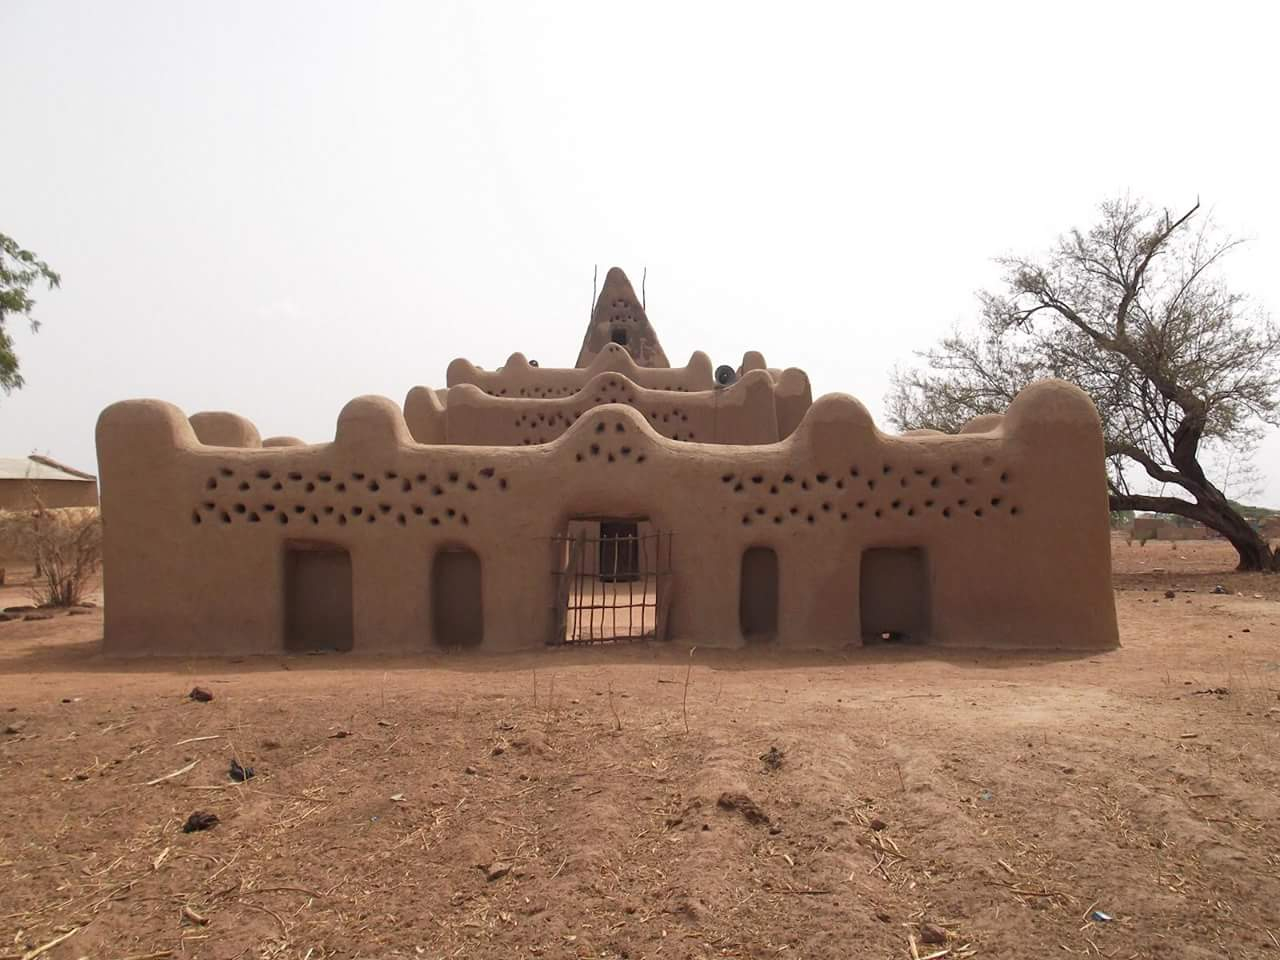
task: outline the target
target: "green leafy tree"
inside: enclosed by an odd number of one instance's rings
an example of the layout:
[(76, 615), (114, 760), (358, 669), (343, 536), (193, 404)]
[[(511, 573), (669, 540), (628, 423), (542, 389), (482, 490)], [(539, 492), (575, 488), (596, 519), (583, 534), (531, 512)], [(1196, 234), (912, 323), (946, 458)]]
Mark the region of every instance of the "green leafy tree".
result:
[(1207, 472), (1205, 464), (1247, 457), (1265, 425), (1280, 425), (1280, 331), (1221, 278), (1220, 261), (1238, 244), (1196, 220), (1199, 204), (1177, 217), (1128, 198), (1104, 203), (1092, 228), (1068, 232), (1042, 257), (1007, 257), (997, 261), (1005, 270), (1005, 290), (980, 294), (981, 320), (976, 332), (958, 331), (922, 355), (929, 368), (896, 372), (887, 404), (891, 421), (901, 429), (930, 428), (954, 431), (975, 415), (1003, 411), (1021, 388), (1037, 378), (1054, 376), (1076, 383), (1091, 396), (1103, 421), (1111, 511), (1136, 510), (1170, 514), (1200, 522), (1222, 534), (1237, 549), (1240, 570), (1280, 569), (1280, 558)]
[(60, 285), (61, 277), (33, 253), (22, 248), (10, 237), (0, 234), (0, 388), (7, 394), (23, 385), (18, 359), (8, 325), (11, 316), (26, 317), (33, 331), (39, 330), (39, 322), (30, 315), (35, 302), (28, 292), (41, 280), (52, 290)]

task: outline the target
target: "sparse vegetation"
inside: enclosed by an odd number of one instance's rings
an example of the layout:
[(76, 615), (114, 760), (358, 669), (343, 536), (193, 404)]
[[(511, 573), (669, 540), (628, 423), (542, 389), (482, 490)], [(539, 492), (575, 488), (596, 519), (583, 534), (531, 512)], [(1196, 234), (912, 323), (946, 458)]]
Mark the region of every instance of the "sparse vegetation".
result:
[[(1024, 386), (1041, 377), (1057, 377), (1076, 383), (1091, 396), (1101, 416), (1108, 460), (1111, 509), (1166, 513), (1199, 522), (1221, 533), (1237, 551), (1240, 571), (1280, 570), (1280, 559), (1227, 494), (1228, 480), (1236, 487), (1264, 426), (1280, 425), (1280, 329), (1224, 281), (1220, 262), (1239, 242), (1219, 236), (1210, 223), (1197, 221), (1199, 203), (1178, 217), (1125, 197), (1104, 203), (1094, 226), (1067, 233), (1042, 257), (1006, 257), (997, 261), (1005, 270), (1006, 290), (981, 294), (981, 322), (975, 333), (957, 332), (923, 355), (928, 369), (898, 372), (888, 402), (890, 420), (900, 429), (933, 428), (953, 432), (974, 416), (1002, 412)], [(1210, 478), (1215, 460), (1227, 464), (1220, 477)]]
[(99, 509), (90, 507), (49, 509), (42, 506), (36, 493), (37, 509), (0, 512), (0, 543), (7, 554), (20, 556), (34, 562), (37, 573), (31, 588), (31, 597), (35, 605), (65, 607), (79, 605), (97, 584), (102, 565), (102, 527)]

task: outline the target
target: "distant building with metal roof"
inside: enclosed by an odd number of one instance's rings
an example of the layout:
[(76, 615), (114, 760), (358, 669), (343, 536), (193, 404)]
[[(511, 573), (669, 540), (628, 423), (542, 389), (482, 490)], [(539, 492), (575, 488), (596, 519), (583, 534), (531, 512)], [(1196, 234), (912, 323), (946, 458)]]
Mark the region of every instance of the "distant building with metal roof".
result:
[(0, 509), (15, 510), (34, 509), (38, 503), (50, 508), (94, 506), (98, 504), (97, 482), (94, 475), (75, 469), (45, 456), (31, 455), (23, 458), (0, 458)]

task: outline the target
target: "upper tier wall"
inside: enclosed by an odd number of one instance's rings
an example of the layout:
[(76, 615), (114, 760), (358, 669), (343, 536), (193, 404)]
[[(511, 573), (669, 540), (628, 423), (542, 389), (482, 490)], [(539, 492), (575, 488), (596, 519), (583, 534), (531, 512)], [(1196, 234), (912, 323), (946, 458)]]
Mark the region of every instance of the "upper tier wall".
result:
[(446, 378), (447, 387), (471, 383), (494, 397), (552, 398), (569, 396), (579, 391), (592, 379), (602, 373), (617, 373), (646, 388), (682, 392), (709, 390), (715, 386), (711, 359), (704, 353), (696, 351), (684, 368), (656, 368), (639, 366), (624, 348), (608, 342), (588, 366), (581, 368), (554, 368), (531, 365), (522, 353), (513, 353), (497, 371), (482, 370), (463, 358), (455, 359), (448, 367)]
[(611, 403), (624, 403), (640, 411), (658, 434), (673, 440), (733, 444), (764, 444), (781, 440), (780, 419), (795, 428), (797, 397), (808, 406), (808, 382), (799, 371), (790, 371), (777, 383), (764, 371), (753, 371), (729, 387), (688, 393), (642, 388), (620, 373), (598, 373), (580, 391), (562, 398), (540, 399), (493, 396), (468, 383), (451, 387), (442, 406), (435, 391), (420, 386), (410, 391), (404, 404), (405, 418), (412, 436), (419, 442), (470, 445), (525, 446), (552, 442), (592, 408)]

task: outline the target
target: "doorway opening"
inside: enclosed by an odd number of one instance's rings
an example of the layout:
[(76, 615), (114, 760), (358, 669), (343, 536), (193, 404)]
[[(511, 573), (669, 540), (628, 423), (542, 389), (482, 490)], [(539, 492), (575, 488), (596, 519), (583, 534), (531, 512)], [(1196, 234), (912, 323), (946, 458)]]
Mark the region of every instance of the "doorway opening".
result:
[(292, 652), (351, 651), (354, 645), (352, 571), (349, 552), (338, 545), (313, 541), (294, 541), (286, 544), (285, 565), (285, 649)]
[(741, 565), (739, 614), (742, 637), (749, 643), (766, 642), (776, 639), (779, 617), (779, 585), (778, 562), (776, 551), (767, 547), (751, 547), (743, 553)]
[(553, 542), (556, 612), (552, 637), (549, 641), (552, 645), (627, 642), (663, 637), (671, 567), (671, 533), (657, 530), (644, 518), (574, 518)]
[(482, 567), (479, 556), (471, 549), (446, 547), (437, 552), (432, 563), (431, 580), (431, 600), (433, 640), (438, 647), (476, 647), (482, 643), (484, 624), (483, 610)]
[(862, 552), (860, 579), (860, 606), (861, 632), (864, 643), (923, 642), (928, 640), (931, 626), (931, 596), (926, 550), (918, 547), (904, 548), (869, 548)]

